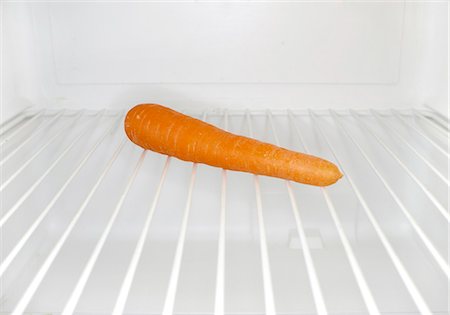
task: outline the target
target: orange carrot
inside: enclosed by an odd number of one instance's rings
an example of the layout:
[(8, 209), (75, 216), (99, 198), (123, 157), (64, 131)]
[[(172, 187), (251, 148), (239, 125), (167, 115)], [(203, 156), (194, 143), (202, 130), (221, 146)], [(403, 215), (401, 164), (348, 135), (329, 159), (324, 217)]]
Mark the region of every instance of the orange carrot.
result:
[(233, 134), (220, 129), (212, 125), (157, 104), (142, 104), (136, 106), (129, 111), (125, 119), (125, 132), (131, 141), (143, 148), (178, 158), (182, 160), (206, 164), (230, 170), (240, 171), (292, 180), (297, 182), (319, 186), (326, 186), (334, 183), (343, 176), (338, 168), (332, 163), (320, 158), (305, 154), (292, 151), (270, 144), (246, 137)]

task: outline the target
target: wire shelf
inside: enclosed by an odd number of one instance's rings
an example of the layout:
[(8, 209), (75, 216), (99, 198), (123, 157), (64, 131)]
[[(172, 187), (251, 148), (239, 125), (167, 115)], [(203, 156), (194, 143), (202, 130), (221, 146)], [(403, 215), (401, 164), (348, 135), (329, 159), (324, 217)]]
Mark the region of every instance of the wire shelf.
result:
[(345, 176), (336, 185), (322, 188), (189, 163), (141, 149), (127, 140), (122, 128), (124, 111), (42, 110), (26, 109), (0, 126), (1, 206), (2, 255), (0, 265), (1, 287), (1, 312), (7, 314), (39, 313), (76, 314), (369, 314), (447, 314), (449, 293), (448, 230), (450, 219), (448, 205), (449, 119), (429, 108), (418, 110), (292, 110), (279, 111), (213, 110), (192, 115), (230, 131), (329, 159), (339, 165)]

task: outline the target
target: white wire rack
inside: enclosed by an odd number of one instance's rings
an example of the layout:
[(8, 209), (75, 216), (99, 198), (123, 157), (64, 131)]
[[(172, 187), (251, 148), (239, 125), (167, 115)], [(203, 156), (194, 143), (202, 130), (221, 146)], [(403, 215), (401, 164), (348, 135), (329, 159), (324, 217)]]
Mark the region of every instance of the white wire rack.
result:
[(345, 175), (336, 185), (322, 188), (184, 162), (140, 149), (127, 140), (122, 129), (123, 112), (94, 112), (63, 110), (25, 110), (0, 126), (1, 166), (1, 312), (6, 314), (41, 313), (50, 314), (339, 314), (448, 314), (449, 249), (448, 232), (450, 218), (448, 207), (449, 122), (447, 118), (429, 108), (423, 110), (299, 111), (251, 111), (223, 110), (192, 114), (227, 130), (326, 158), (338, 164)]

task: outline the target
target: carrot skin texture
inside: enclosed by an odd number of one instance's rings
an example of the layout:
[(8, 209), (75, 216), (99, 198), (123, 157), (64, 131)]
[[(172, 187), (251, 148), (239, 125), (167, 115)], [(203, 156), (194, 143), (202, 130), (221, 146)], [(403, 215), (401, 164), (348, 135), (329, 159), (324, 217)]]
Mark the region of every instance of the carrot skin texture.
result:
[(131, 141), (143, 148), (178, 158), (185, 161), (201, 163), (230, 170), (247, 172), (259, 175), (265, 175), (317, 186), (328, 186), (340, 179), (342, 175), (337, 166), (326, 160), (314, 156), (292, 151), (267, 143), (246, 137), (237, 135), (227, 132), (207, 123), (157, 104), (141, 104), (130, 109), (126, 116), (124, 124), (126, 134)]

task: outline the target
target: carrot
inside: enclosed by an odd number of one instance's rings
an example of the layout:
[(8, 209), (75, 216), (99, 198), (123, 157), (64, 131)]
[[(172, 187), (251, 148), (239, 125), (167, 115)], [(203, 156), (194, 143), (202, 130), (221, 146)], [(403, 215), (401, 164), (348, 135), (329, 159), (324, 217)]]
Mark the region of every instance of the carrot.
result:
[(182, 160), (201, 163), (230, 170), (240, 171), (281, 178), (307, 184), (319, 186), (326, 186), (334, 183), (343, 176), (338, 168), (332, 163), (320, 158), (305, 154), (292, 151), (270, 144), (246, 137), (233, 134), (220, 129), (212, 125), (157, 104), (143, 104), (133, 107), (127, 114), (125, 120), (125, 132), (131, 141), (143, 148), (178, 158)]

